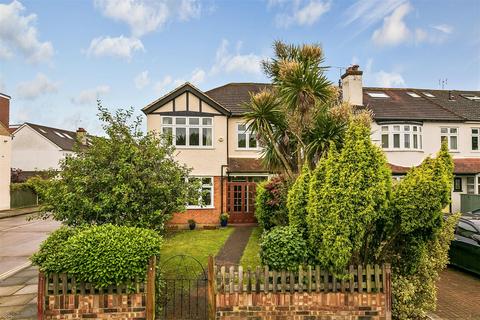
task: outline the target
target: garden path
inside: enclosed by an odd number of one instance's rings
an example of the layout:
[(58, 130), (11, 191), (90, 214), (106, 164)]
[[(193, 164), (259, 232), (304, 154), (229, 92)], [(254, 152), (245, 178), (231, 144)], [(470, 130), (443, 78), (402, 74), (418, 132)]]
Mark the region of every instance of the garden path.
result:
[(223, 265), (227, 266), (238, 265), (242, 256), (244, 250), (247, 244), (254, 227), (250, 226), (243, 227), (236, 227), (233, 233), (229, 237), (222, 248), (219, 252), (215, 258), (217, 265)]

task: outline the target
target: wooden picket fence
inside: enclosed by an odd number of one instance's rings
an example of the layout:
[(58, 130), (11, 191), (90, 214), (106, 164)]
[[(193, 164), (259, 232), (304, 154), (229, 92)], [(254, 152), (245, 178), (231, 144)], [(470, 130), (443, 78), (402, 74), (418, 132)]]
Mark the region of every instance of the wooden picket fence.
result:
[(245, 270), (240, 266), (215, 266), (213, 272), (216, 292), (223, 293), (258, 293), (262, 292), (267, 293), (271, 292), (275, 293), (312, 292), (346, 292), (371, 293), (390, 292), (389, 288), (391, 276), (390, 264), (379, 265), (356, 266), (350, 266), (348, 270), (345, 270), (345, 276), (339, 278), (327, 271), (322, 269), (318, 266), (308, 266), (304, 267), (300, 266), (297, 272), (269, 270), (268, 266)]

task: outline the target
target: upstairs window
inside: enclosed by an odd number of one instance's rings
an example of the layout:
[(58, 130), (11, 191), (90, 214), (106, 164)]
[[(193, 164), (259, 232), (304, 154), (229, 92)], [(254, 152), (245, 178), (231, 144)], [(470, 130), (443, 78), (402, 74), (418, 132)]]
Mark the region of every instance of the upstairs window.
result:
[(248, 129), (247, 125), (245, 124), (238, 123), (237, 126), (237, 148), (240, 149), (257, 149), (258, 147), (258, 143), (254, 134), (249, 130)]
[(180, 147), (211, 147), (213, 142), (213, 118), (195, 117), (162, 117), (162, 133), (171, 136), (173, 144)]
[(418, 125), (402, 124), (394, 124), (390, 125), (385, 125), (381, 126), (381, 141), (383, 149), (396, 150), (420, 150), (423, 148), (422, 143), (422, 126)]
[(458, 150), (458, 128), (454, 127), (442, 127), (441, 130), (441, 141), (447, 141), (449, 149), (454, 151)]
[(472, 128), (471, 131), (471, 147), (473, 151), (478, 151), (479, 149), (480, 132), (480, 128)]

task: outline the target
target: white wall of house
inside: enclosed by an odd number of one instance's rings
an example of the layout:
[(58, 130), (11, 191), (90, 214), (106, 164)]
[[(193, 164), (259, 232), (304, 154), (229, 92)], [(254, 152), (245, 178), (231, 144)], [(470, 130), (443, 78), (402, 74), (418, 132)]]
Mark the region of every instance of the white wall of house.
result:
[(10, 187), (11, 149), (11, 136), (0, 135), (0, 210), (10, 209)]
[(52, 169), (59, 169), (59, 161), (66, 157), (68, 155), (74, 155), (74, 152), (70, 151), (64, 151), (53, 143), (25, 124), (15, 132), (12, 139), (12, 158), (11, 167), (25, 171), (34, 171)]

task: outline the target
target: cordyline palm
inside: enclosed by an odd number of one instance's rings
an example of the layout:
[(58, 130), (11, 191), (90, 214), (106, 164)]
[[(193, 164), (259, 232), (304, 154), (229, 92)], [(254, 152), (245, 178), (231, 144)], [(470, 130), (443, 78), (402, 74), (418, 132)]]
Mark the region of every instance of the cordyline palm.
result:
[(288, 176), (292, 177), (301, 171), (302, 166), (306, 164), (313, 166), (323, 154), (332, 140), (336, 143), (342, 140), (346, 122), (334, 112), (331, 112), (337, 104), (337, 94), (324, 74), (326, 68), (321, 66), (323, 62), (323, 54), (319, 45), (304, 45), (298, 46), (288, 45), (278, 41), (274, 43), (275, 58), (263, 62), (264, 71), (272, 80), (272, 87), (251, 96), (251, 101), (246, 105), (250, 110), (245, 117), (250, 129), (255, 132), (263, 147), (262, 159), (269, 168), (277, 170), (282, 169)]

